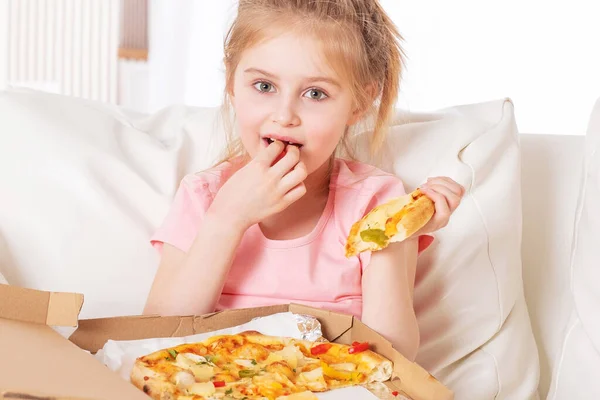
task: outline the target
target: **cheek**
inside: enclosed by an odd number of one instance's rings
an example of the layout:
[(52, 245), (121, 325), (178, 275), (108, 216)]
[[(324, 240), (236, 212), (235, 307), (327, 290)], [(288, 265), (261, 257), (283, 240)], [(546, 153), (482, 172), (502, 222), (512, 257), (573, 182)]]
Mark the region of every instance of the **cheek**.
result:
[(321, 166), (332, 155), (344, 134), (345, 125), (344, 122), (334, 121), (330, 118), (320, 120), (310, 124), (310, 126), (306, 126), (307, 138), (310, 145), (310, 154), (305, 160), (309, 173), (313, 172)]
[(243, 90), (238, 90), (239, 95), (235, 97), (234, 102), (234, 109), (236, 116), (236, 118), (240, 126), (245, 126), (252, 125), (259, 118), (260, 114), (260, 110), (259, 105), (257, 108), (257, 103), (250, 94)]
[(314, 120), (306, 127), (307, 135), (313, 149), (331, 152), (333, 151), (343, 136), (346, 126), (347, 121), (343, 118), (333, 117), (334, 113), (330, 113), (330, 114)]
[(264, 119), (264, 110), (260, 103), (247, 94), (240, 91), (240, 95), (233, 100), (233, 106), (235, 114), (237, 130), (244, 146), (251, 156), (254, 156), (258, 150), (260, 145), (258, 138), (261, 124)]
[(323, 152), (329, 152), (333, 151), (339, 142), (343, 134), (344, 128), (343, 126), (321, 126), (323, 125), (313, 128), (309, 136), (309, 140), (313, 149), (322, 151)]

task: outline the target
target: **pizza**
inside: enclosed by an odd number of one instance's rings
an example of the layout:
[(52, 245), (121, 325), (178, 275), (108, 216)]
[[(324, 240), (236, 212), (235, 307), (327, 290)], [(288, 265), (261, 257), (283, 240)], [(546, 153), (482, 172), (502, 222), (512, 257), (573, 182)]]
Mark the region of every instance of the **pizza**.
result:
[(273, 400), (302, 400), (317, 399), (313, 392), (323, 392), (339, 388), (387, 381), (392, 375), (392, 362), (369, 349), (369, 344), (356, 342), (351, 345), (323, 342), (313, 342), (283, 337), (267, 336), (255, 331), (247, 331), (233, 335), (218, 335), (201, 342), (186, 344), (160, 350), (136, 359), (130, 377), (131, 382), (155, 400), (248, 400), (252, 399)]
[(346, 257), (351, 257), (365, 251), (377, 251), (387, 247), (389, 243), (404, 241), (424, 226), (431, 218), (435, 211), (434, 202), (418, 189), (411, 193), (391, 200), (374, 208), (352, 226), (345, 247)]

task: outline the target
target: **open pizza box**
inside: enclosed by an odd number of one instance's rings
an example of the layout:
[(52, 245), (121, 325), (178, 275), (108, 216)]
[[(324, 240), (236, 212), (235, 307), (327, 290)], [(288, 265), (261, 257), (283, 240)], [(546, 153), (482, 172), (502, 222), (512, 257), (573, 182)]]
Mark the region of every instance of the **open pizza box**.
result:
[[(140, 339), (181, 337), (233, 327), (247, 323), (257, 318), (288, 312), (316, 317), (320, 323), (323, 336), (331, 341), (348, 345), (354, 341), (369, 342), (372, 350), (390, 359), (394, 364), (393, 379), (385, 383), (391, 389), (410, 399), (444, 400), (453, 399), (453, 393), (417, 364), (409, 361), (394, 349), (388, 341), (352, 316), (295, 304), (218, 312), (201, 316), (160, 317), (156, 316), (137, 316), (79, 320), (78, 316), (83, 304), (82, 294), (49, 292), (40, 291), (0, 284), (0, 399), (9, 400), (74, 400), (111, 399), (145, 400), (150, 399), (145, 394), (93, 357), (109, 339), (115, 341)], [(66, 326), (77, 327), (68, 339), (51, 327)]]

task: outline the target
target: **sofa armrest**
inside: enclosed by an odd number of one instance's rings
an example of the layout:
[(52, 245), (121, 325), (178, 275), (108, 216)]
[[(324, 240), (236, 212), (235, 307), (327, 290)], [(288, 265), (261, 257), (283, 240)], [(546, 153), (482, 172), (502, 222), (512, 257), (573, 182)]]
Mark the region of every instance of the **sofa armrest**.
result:
[(523, 230), (522, 248), (524, 289), (534, 333), (539, 349), (541, 374), (540, 381), (540, 395), (547, 393), (562, 334), (572, 308), (572, 299), (570, 291), (570, 258), (575, 212), (581, 179), (584, 144), (584, 136), (521, 134), (522, 174)]

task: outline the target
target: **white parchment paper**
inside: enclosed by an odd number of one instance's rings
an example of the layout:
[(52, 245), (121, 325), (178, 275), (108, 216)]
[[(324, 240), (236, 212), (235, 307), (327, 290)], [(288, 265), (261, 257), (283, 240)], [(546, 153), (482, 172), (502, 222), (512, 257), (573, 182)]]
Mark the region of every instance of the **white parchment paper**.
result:
[[(214, 335), (227, 334), (234, 334), (249, 330), (254, 330), (270, 336), (282, 336), (302, 339), (302, 333), (299, 329), (297, 320), (293, 313), (285, 312), (255, 319), (242, 325), (215, 331), (183, 337), (167, 338), (156, 338), (126, 341), (116, 341), (110, 340), (96, 353), (95, 357), (113, 371), (117, 373), (124, 379), (129, 381), (129, 376), (136, 358), (165, 348), (172, 347), (182, 344), (202, 341)], [(364, 387), (350, 387), (317, 394), (318, 398), (324, 400), (344, 400), (351, 399), (364, 400), (384, 398), (403, 400), (401, 396), (393, 397), (386, 388), (379, 388), (377, 397)]]

